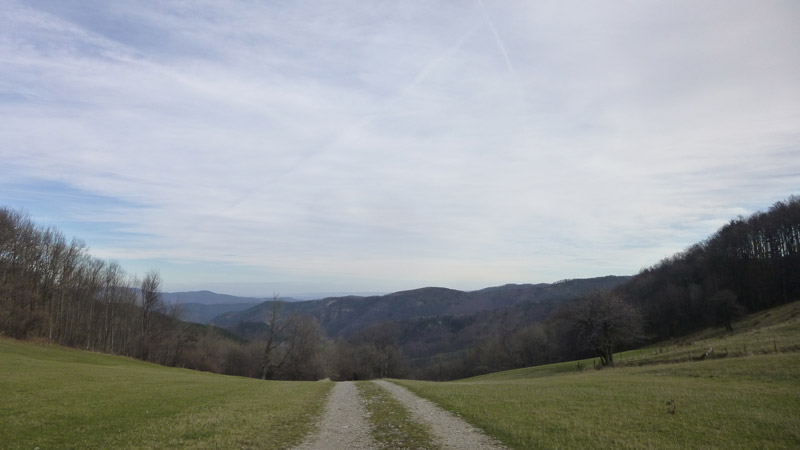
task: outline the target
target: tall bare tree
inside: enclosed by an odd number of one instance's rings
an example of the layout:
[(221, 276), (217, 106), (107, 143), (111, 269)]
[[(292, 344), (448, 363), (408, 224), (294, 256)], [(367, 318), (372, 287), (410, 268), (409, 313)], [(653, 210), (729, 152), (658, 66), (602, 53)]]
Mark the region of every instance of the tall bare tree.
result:
[(280, 378), (294, 380), (314, 380), (319, 379), (324, 370), (322, 358), (322, 350), (324, 338), (324, 334), (320, 325), (312, 316), (293, 315), (286, 320), (284, 328), (284, 343), (280, 348), (282, 352), (279, 361)]
[(276, 368), (272, 360), (272, 353), (281, 343), (281, 337), (283, 326), (280, 322), (280, 311), (282, 304), (278, 299), (278, 294), (274, 294), (270, 309), (270, 313), (267, 319), (268, 330), (267, 341), (264, 348), (261, 367), (261, 379), (264, 380), (270, 378), (274, 375)]
[(155, 314), (162, 312), (164, 304), (161, 300), (160, 289), (161, 279), (158, 271), (150, 271), (143, 279), (141, 285), (141, 339), (140, 350), (142, 359), (149, 359), (153, 337), (154, 331)]

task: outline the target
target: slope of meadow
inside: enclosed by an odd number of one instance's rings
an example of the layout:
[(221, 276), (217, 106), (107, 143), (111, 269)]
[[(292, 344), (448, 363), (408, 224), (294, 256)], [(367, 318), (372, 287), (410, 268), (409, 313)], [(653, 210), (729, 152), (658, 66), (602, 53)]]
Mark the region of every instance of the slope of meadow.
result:
[(0, 337), (0, 443), (7, 449), (56, 448), (284, 448), (300, 441), (309, 430), (324, 404), (332, 382), (278, 382), (217, 375), (189, 370), (168, 368), (124, 358), (79, 351), (53, 345), (23, 342)]
[(800, 354), (794, 351), (800, 343), (800, 304), (794, 303), (747, 317), (736, 324), (733, 334), (710, 330), (682, 340), (622, 354), (623, 367), (592, 371), (592, 360), (582, 361), (583, 370), (577, 370), (577, 361), (509, 371), (454, 382), (440, 383), (404, 381), (398, 383), (452, 411), (514, 448), (742, 448), (799, 448), (800, 441)]

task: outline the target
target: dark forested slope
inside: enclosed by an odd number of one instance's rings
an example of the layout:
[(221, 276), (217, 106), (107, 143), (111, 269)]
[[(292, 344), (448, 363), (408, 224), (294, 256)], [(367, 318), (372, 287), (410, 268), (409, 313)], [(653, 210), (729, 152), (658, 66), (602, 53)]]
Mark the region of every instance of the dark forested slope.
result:
[(784, 201), (775, 203), (768, 211), (756, 213), (747, 218), (741, 217), (732, 220), (707, 239), (639, 273), (627, 283), (619, 287), (618, 291), (641, 309), (646, 319), (646, 327), (652, 338), (658, 339), (674, 337), (711, 325), (730, 326), (731, 320), (747, 312), (753, 312), (800, 299), (800, 197), (793, 196)]
[[(389, 322), (396, 322), (401, 325), (403, 335), (409, 335), (408, 342), (413, 341), (407, 329), (414, 329), (418, 331), (415, 335), (433, 340), (452, 339), (465, 339), (471, 343), (475, 336), (485, 335), (487, 328), (493, 330), (515, 327), (520, 320), (544, 318), (552, 309), (552, 305), (560, 301), (575, 298), (597, 289), (611, 289), (626, 281), (629, 277), (608, 276), (599, 278), (567, 280), (551, 284), (512, 284), (468, 292), (450, 289), (431, 287), (399, 292), (381, 296), (359, 297), (354, 296), (329, 298), (318, 300), (282, 304), (281, 315), (286, 316), (294, 314), (309, 315), (315, 318), (330, 337), (347, 336), (374, 325)], [(264, 331), (271, 308), (271, 301), (244, 311), (227, 313), (216, 318), (211, 322), (249, 338), (255, 337)], [(513, 308), (518, 305), (542, 304), (540, 308), (523, 307)], [(449, 351), (462, 345), (449, 344), (444, 346)], [(507, 312), (499, 315), (489, 312), (507, 310)], [(462, 333), (471, 336), (452, 337)], [(530, 309), (537, 309), (538, 313), (531, 314)], [(420, 353), (428, 354), (430, 350)]]

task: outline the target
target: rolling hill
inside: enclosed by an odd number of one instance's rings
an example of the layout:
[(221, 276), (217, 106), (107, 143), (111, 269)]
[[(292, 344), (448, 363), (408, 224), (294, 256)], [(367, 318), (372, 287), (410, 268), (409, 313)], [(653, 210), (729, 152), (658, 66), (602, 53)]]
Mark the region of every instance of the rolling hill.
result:
[(179, 318), (184, 321), (202, 324), (208, 324), (217, 316), (230, 312), (237, 312), (249, 309), (259, 304), (256, 302), (250, 302), (248, 303), (234, 303), (214, 304), (192, 303), (180, 303)]
[(73, 349), (43, 342), (25, 342), (0, 336), (0, 449), (62, 448), (100, 449), (115, 448), (138, 449), (175, 448), (243, 448), (280, 449), (295, 446), (314, 425), (314, 420), (322, 410), (327, 392), (333, 385), (328, 382), (278, 382), (219, 375), (185, 369), (164, 367), (127, 358)]
[[(393, 293), (388, 295), (363, 297), (353, 296), (328, 298), (319, 300), (283, 303), (280, 311), (283, 316), (295, 314), (312, 316), (318, 321), (329, 337), (347, 337), (373, 326), (392, 322), (396, 329), (398, 341), (407, 356), (411, 358), (427, 357), (440, 353), (462, 350), (491, 334), (545, 319), (560, 302), (576, 298), (595, 289), (612, 289), (630, 278), (617, 275), (597, 278), (568, 280), (550, 284), (512, 284), (467, 292), (445, 288), (431, 287)], [(224, 313), (210, 322), (247, 338), (257, 338), (266, 331), (272, 302), (268, 301), (242, 311)]]
[[(800, 302), (794, 302), (744, 317), (735, 323), (733, 333), (722, 327), (708, 328), (677, 340), (654, 343), (651, 347), (620, 353), (617, 358), (622, 362), (615, 369), (593, 370), (592, 360), (572, 361), (500, 372), (449, 382), (397, 381), (402, 385), (475, 425), (514, 448), (651, 448), (668, 449), (795, 448), (800, 439), (800, 398), (797, 394), (800, 383), (798, 341), (800, 334)], [(717, 351), (702, 357), (710, 348)]]

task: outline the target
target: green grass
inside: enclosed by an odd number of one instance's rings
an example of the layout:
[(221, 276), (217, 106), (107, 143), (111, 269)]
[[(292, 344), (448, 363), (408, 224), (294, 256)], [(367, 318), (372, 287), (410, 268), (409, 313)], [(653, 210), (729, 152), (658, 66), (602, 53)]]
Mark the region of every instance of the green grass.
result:
[[(614, 356), (617, 366), (622, 367), (693, 361), (698, 359), (703, 354), (714, 348), (714, 353), (708, 353), (707, 359), (719, 359), (729, 357), (737, 357), (780, 352), (792, 352), (800, 350), (800, 302), (794, 302), (747, 316), (735, 323), (733, 332), (726, 332), (723, 327), (711, 328), (688, 336), (638, 349), (618, 353)], [(518, 369), (477, 376), (461, 381), (510, 380), (536, 378), (577, 372), (579, 361), (583, 370), (592, 369), (595, 363), (599, 363), (598, 357)]]
[[(454, 412), (514, 448), (718, 448), (722, 449), (799, 448), (800, 441), (800, 354), (792, 353), (699, 362), (585, 372), (528, 379), (437, 383), (404, 381), (398, 383)], [(676, 414), (670, 414), (664, 404), (669, 400), (676, 400)]]
[[(615, 369), (592, 370), (592, 359), (581, 361), (588, 370), (577, 371), (577, 361), (508, 371), (447, 383), (408, 381), (398, 382), (420, 395), (461, 416), (513, 448), (588, 448), (719, 449), (800, 448), (800, 353), (795, 352), (800, 344), (800, 302), (749, 316), (736, 324), (734, 333), (714, 328), (681, 340), (619, 354), (615, 358), (623, 363)], [(716, 359), (710, 355), (700, 362), (693, 359), (713, 347)], [(672, 415), (664, 403), (675, 400), (676, 410)]]
[[(800, 350), (800, 302), (795, 302), (750, 315), (735, 323), (733, 332), (728, 332), (722, 327), (712, 328), (681, 338), (631, 352), (622, 356), (622, 364), (635, 365), (683, 361), (698, 358), (703, 354), (708, 352), (707, 358), (738, 357), (743, 356)], [(713, 348), (713, 353), (708, 351)]]
[(428, 426), (413, 421), (409, 413), (389, 392), (372, 382), (366, 381), (355, 382), (359, 392), (365, 402), (371, 424), (373, 437), (382, 448), (395, 449), (435, 450), (440, 448), (435, 444)]
[(26, 343), (0, 337), (0, 447), (9, 449), (58, 448), (285, 448), (300, 442), (321, 412), (332, 383), (316, 382), (269, 382), (158, 366), (129, 359), (74, 350), (53, 345)]

